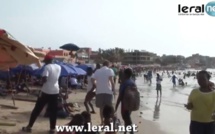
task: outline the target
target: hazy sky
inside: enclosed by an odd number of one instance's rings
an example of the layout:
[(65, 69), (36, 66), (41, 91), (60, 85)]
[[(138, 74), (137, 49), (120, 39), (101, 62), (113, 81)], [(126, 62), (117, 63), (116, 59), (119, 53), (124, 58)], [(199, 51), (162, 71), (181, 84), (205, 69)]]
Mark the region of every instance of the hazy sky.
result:
[(34, 47), (43, 47), (55, 49), (66, 43), (74, 43), (81, 47), (90, 47), (94, 50), (101, 48), (105, 49), (108, 48), (119, 47), (127, 49), (141, 49), (157, 53), (160, 55), (165, 54), (179, 54), (188, 56), (194, 53), (199, 53), (204, 55), (215, 56), (215, 40), (214, 36), (215, 32), (215, 17), (211, 17), (206, 14), (203, 16), (178, 16), (178, 4), (187, 5), (196, 5), (207, 4), (208, 1), (202, 0), (189, 0), (189, 4), (186, 0), (0, 0), (1, 4), (0, 13), (0, 27), (6, 30), (13, 35), (16, 39), (25, 44)]

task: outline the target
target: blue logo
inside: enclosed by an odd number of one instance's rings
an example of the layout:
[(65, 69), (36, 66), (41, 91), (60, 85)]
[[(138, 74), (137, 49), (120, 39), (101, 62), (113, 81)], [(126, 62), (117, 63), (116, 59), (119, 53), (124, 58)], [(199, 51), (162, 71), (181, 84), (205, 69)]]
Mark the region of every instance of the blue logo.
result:
[(215, 17), (215, 1), (211, 2), (210, 2), (205, 6), (205, 10), (208, 15), (213, 16)]

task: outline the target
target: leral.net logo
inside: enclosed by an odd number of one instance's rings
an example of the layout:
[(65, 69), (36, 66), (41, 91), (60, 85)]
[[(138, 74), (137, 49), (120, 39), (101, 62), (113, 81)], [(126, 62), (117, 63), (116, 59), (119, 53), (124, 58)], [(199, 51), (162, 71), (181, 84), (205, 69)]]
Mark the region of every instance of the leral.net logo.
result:
[(180, 4), (178, 4), (178, 15), (183, 16), (201, 16), (205, 15), (205, 13), (209, 15), (210, 16), (215, 17), (215, 1), (211, 1), (213, 2), (210, 2), (205, 5), (206, 4), (192, 6), (188, 6)]

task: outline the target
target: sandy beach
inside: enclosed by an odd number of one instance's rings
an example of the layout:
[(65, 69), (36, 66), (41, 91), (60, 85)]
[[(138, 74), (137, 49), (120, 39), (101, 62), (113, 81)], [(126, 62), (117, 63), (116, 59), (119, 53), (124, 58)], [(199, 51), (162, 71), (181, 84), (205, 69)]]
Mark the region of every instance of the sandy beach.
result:
[[(193, 88), (197, 85), (196, 80), (193, 80), (193, 78), (185, 79), (189, 82), (187, 87), (184, 88), (180, 87), (172, 88), (172, 85), (168, 78), (164, 78), (163, 83), (163, 94), (162, 99), (156, 98), (155, 82), (150, 86), (146, 83), (144, 83), (143, 78), (139, 77), (136, 82), (141, 93), (141, 106), (140, 110), (132, 113), (132, 117), (133, 123), (138, 125), (139, 134), (188, 134), (189, 120), (189, 112), (184, 108), (183, 104), (186, 103), (188, 95)], [(7, 134), (24, 134), (23, 132), (20, 132), (21, 127), (25, 126), (28, 122), (30, 114), (33, 108), (35, 103), (32, 102), (16, 101), (17, 110), (7, 109), (0, 108), (0, 120), (4, 122), (12, 122), (16, 123), (16, 126), (5, 127), (1, 126), (0, 129), (2, 131), (7, 131)], [(33, 128), (33, 134), (41, 133), (42, 134), (46, 134), (49, 128), (49, 120), (43, 117), (39, 117), (36, 122)], [(84, 111), (85, 109), (83, 102), (86, 92), (82, 90), (78, 90), (70, 94), (68, 102), (78, 103), (80, 107), (80, 112)], [(93, 124), (98, 125), (100, 124), (100, 121), (98, 109), (96, 108), (97, 114), (92, 114), (92, 120)], [(1, 99), (0, 104), (5, 104), (13, 106), (12, 99)], [(57, 124), (62, 125), (66, 124), (71, 119), (58, 119)], [(120, 113), (118, 113), (120, 119), (121, 118)], [(77, 111), (72, 114), (78, 113)], [(2, 132), (1, 134), (6, 134)]]
[[(20, 128), (26, 125), (29, 119), (30, 114), (32, 109), (33, 109), (35, 103), (29, 102), (20, 101), (16, 101), (16, 106), (20, 108), (16, 110), (8, 109), (2, 109), (1, 107), (0, 114), (1, 121), (5, 122), (9, 122), (16, 123), (16, 126), (2, 127), (1, 125), (0, 129), (1, 134), (20, 134), (24, 133), (20, 131)], [(137, 123), (139, 132), (143, 132), (145, 134), (151, 133), (152, 134), (161, 133), (157, 125), (150, 121), (147, 121), (139, 117), (139, 112), (136, 112), (132, 114), (132, 119), (136, 125)], [(49, 121), (48, 119), (43, 117), (39, 117), (34, 125), (32, 134), (39, 134), (37, 133), (45, 134), (47, 133), (49, 126)], [(83, 105), (83, 99), (85, 95), (85, 92), (78, 92), (75, 94), (70, 94), (71, 101), (73, 102), (77, 102), (80, 106), (80, 111), (84, 111), (86, 109)], [(93, 124), (99, 125), (100, 121), (98, 109), (96, 107), (96, 110), (97, 114), (92, 114), (92, 120)], [(13, 105), (12, 100), (8, 99), (1, 99), (0, 104), (10, 105), (12, 106)], [(60, 125), (66, 124), (71, 119), (58, 119), (57, 124)]]

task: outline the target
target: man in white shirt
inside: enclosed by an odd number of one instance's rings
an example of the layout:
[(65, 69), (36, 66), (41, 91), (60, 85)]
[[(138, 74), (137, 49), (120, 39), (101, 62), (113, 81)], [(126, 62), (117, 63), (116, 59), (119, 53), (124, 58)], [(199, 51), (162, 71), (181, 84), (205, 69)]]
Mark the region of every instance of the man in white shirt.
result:
[(92, 77), (93, 82), (96, 84), (96, 108), (97, 106), (100, 110), (101, 122), (103, 125), (103, 109), (105, 105), (111, 105), (112, 107), (113, 97), (113, 93), (115, 96), (114, 78), (114, 74), (113, 70), (109, 68), (109, 63), (110, 62), (106, 61), (103, 63), (103, 67), (95, 71), (94, 75)]
[(57, 114), (58, 108), (57, 110), (58, 103), (58, 99), (60, 88), (59, 90), (59, 85), (58, 80), (60, 76), (61, 71), (61, 67), (59, 65), (52, 63), (54, 57), (50, 55), (46, 55), (44, 59), (45, 64), (44, 71), (42, 75), (43, 84), (40, 95), (39, 96), (31, 115), (29, 123), (27, 127), (23, 127), (22, 130), (26, 132), (31, 132), (31, 129), (35, 121), (42, 110), (46, 104), (48, 104), (51, 112), (49, 117), (50, 119), (50, 134), (54, 134), (55, 132), (55, 127), (57, 118)]

